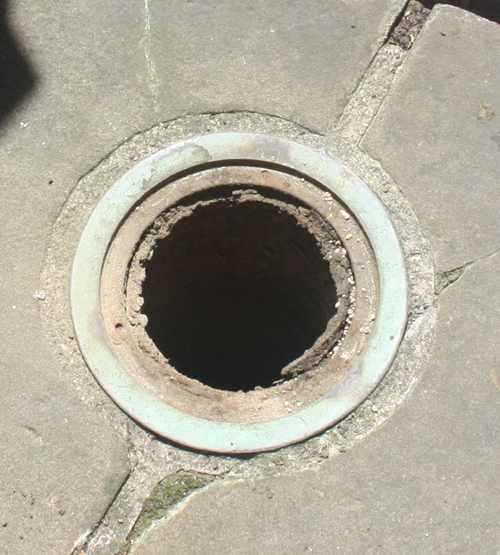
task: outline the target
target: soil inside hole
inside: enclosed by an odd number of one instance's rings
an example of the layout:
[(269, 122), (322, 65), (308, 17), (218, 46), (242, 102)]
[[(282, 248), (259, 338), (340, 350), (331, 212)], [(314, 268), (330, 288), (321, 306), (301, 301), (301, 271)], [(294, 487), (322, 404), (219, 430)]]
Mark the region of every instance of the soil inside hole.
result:
[[(226, 197), (175, 208), (163, 217), (168, 232), (155, 241), (153, 256), (145, 265), (146, 277), (142, 286), (143, 305), (142, 312), (148, 317), (147, 332), (158, 348), (178, 372), (214, 388), (231, 391), (248, 391), (258, 386), (268, 387), (281, 378), (281, 370), (311, 347), (325, 331), (330, 320), (336, 314), (337, 292), (328, 261), (324, 259), (318, 241), (305, 223), (312, 211), (295, 206), (287, 211), (285, 203), (261, 201), (258, 196), (233, 194)], [(294, 211), (305, 215), (300, 225)]]

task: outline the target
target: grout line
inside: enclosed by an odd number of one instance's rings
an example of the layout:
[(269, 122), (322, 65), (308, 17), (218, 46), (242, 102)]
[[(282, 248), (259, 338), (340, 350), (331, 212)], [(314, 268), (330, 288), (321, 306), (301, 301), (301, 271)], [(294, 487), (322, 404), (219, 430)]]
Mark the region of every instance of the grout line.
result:
[(114, 497), (108, 505), (100, 520), (96, 523), (85, 533), (78, 538), (71, 552), (71, 555), (87, 555), (89, 547), (92, 543), (95, 537), (98, 536), (103, 527), (109, 513), (111, 511), (124, 490), (126, 489), (131, 477), (132, 473), (129, 472), (121, 486)]
[(406, 52), (396, 45), (384, 45), (379, 49), (362, 80), (351, 97), (342, 114), (332, 130), (326, 135), (329, 137), (334, 135), (346, 141), (353, 147), (358, 146), (383, 103), (393, 83), (396, 73), (406, 57)]
[(116, 497), (93, 535), (87, 543), (84, 550), (77, 555), (115, 555), (120, 552), (128, 535), (133, 528), (142, 508), (143, 500), (147, 499), (161, 478), (161, 473), (153, 472), (148, 472), (148, 469), (136, 469), (130, 476), (127, 482)]

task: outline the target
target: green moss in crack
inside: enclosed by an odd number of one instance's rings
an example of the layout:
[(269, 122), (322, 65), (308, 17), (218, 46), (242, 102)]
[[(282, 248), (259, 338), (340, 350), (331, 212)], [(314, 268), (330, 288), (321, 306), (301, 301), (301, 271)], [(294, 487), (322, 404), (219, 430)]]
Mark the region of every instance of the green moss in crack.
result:
[(144, 503), (141, 512), (127, 538), (125, 544), (124, 549), (120, 553), (123, 555), (129, 554), (134, 543), (146, 532), (150, 529), (154, 522), (165, 517), (174, 506), (193, 491), (202, 487), (209, 482), (213, 480), (213, 477), (193, 473), (179, 472), (167, 477), (158, 484)]
[(442, 272), (437, 272), (435, 280), (435, 293), (438, 295), (445, 289), (460, 278), (468, 264), (467, 264), (462, 267), (453, 270)]

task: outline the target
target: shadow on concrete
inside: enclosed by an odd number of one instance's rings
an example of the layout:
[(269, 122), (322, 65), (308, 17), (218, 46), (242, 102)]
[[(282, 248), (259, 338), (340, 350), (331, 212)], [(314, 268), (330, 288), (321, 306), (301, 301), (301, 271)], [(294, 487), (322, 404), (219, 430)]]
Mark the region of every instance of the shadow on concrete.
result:
[(423, 5), (429, 9), (433, 8), (436, 4), (448, 4), (456, 6), (476, 14), (480, 16), (495, 22), (500, 23), (500, 0), (421, 0)]
[(36, 78), (34, 72), (26, 58), (23, 54), (21, 46), (14, 36), (9, 27), (8, 22), (8, 0), (0, 0), (0, 126), (6, 117), (35, 86)]
[(476, 14), (497, 23), (500, 23), (500, 0), (408, 0), (407, 4), (402, 12), (395, 22), (390, 34), (389, 41), (390, 44), (396, 44), (405, 50), (411, 49), (416, 39), (431, 11), (438, 4), (446, 4), (456, 6)]

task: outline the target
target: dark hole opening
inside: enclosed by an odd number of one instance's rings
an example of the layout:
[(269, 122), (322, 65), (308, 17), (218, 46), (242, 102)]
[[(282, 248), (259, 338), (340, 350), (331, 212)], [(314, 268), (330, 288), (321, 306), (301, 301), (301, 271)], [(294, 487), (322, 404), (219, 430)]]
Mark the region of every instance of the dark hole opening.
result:
[(147, 264), (143, 290), (144, 302), (143, 311), (148, 317), (147, 332), (160, 351), (179, 372), (214, 388), (232, 391), (249, 391), (257, 386), (268, 387), (281, 377), (280, 370), (305, 352), (325, 330), (336, 309), (337, 294), (327, 261), (323, 258), (315, 237), (297, 222), (293, 215), (276, 205), (256, 200), (239, 201), (227, 197), (211, 203), (198, 204), (192, 213), (176, 223), (165, 238), (158, 240), (152, 259)]

